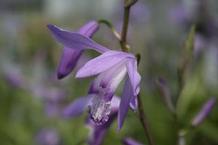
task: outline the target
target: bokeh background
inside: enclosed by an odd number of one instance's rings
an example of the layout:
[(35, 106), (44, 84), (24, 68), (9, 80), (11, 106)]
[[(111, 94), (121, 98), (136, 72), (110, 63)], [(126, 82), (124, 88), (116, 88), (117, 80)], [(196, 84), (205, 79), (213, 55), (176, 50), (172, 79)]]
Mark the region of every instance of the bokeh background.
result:
[[(83, 116), (73, 119), (64, 119), (60, 115), (64, 107), (76, 98), (86, 94), (91, 79), (85, 80), (74, 79), (75, 71), (69, 76), (62, 80), (57, 80), (56, 75), (56, 70), (63, 47), (54, 41), (46, 26), (48, 23), (55, 24), (61, 27), (76, 31), (82, 25), (91, 20), (106, 19), (112, 22), (116, 29), (120, 32), (122, 24), (123, 6), (123, 0), (0, 0), (0, 98), (0, 145), (77, 145), (84, 144), (89, 132), (85, 125), (86, 112)], [(139, 68), (142, 76), (141, 90), (145, 113), (149, 123), (151, 132), (157, 145), (173, 145), (177, 144), (178, 128), (190, 130), (186, 136), (187, 145), (218, 145), (218, 106), (216, 105), (202, 124), (195, 128), (189, 128), (191, 120), (201, 108), (202, 104), (212, 96), (218, 97), (218, 0), (138, 0), (138, 3), (134, 5), (131, 11), (128, 41), (133, 48), (132, 52), (137, 53), (141, 53), (142, 56)], [(104, 141), (104, 145), (120, 145), (123, 138), (130, 136), (146, 145), (147, 143), (142, 127), (136, 114), (129, 110), (128, 116), (125, 122), (124, 126), (120, 132), (116, 131), (117, 123), (115, 122), (110, 129)], [(194, 23), (196, 26), (196, 36), (194, 42), (193, 62), (190, 66), (186, 84), (183, 91), (178, 99), (176, 95), (178, 91), (178, 81), (177, 70), (186, 38), (190, 29)], [(167, 82), (171, 95), (173, 101), (178, 100), (177, 105), (177, 112), (179, 121), (175, 122), (174, 116), (170, 113), (165, 104), (163, 98), (159, 93), (155, 82), (159, 77), (164, 78)], [(101, 24), (100, 30), (94, 35), (94, 40), (111, 49), (120, 49), (119, 43), (108, 28)], [(88, 50), (83, 56), (77, 67), (78, 68), (88, 60), (98, 54)], [(120, 95), (120, 89), (116, 92)]]

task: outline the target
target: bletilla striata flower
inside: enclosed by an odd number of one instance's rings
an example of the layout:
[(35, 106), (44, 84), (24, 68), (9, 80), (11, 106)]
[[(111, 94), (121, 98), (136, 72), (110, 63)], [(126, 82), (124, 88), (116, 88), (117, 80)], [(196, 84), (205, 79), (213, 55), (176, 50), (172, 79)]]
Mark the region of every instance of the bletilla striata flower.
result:
[(78, 78), (82, 78), (91, 76), (98, 75), (91, 85), (88, 94), (93, 97), (90, 107), (90, 113), (93, 121), (99, 124), (105, 123), (109, 119), (108, 115), (110, 114), (110, 107), (111, 101), (120, 82), (125, 78), (126, 74), (128, 74), (126, 78), (124, 88), (121, 97), (121, 102), (119, 107), (118, 116), (118, 129), (121, 129), (123, 123), (130, 104), (130, 106), (135, 109), (137, 105), (136, 98), (140, 90), (139, 85), (141, 78), (137, 71), (137, 62), (135, 56), (131, 54), (125, 52), (115, 51), (108, 50), (108, 51), (97, 57), (89, 61), (77, 72), (76, 77)]
[(137, 70), (137, 62), (135, 56), (129, 53), (118, 51), (113, 51), (97, 43), (85, 35), (79, 33), (71, 32), (64, 30), (52, 25), (47, 26), (52, 32), (55, 38), (66, 47), (72, 49), (77, 48), (82, 49), (87, 48), (92, 49), (101, 53), (101, 55), (89, 61), (80, 69), (76, 75), (77, 78), (81, 78), (98, 75), (97, 77), (93, 82), (90, 87), (88, 94), (92, 99), (90, 106), (90, 113), (93, 120), (96, 124), (103, 124), (109, 119), (109, 115), (111, 111), (111, 101), (119, 84), (124, 78), (126, 79), (123, 91), (121, 97), (121, 102), (119, 107), (118, 116), (118, 128), (121, 129), (125, 117), (128, 110), (129, 106), (135, 110), (137, 105), (136, 97), (140, 91), (139, 85), (141, 78)]
[[(99, 24), (95, 21), (90, 21), (79, 29), (77, 32), (72, 32), (64, 30), (61, 29), (53, 25), (48, 25), (49, 30), (50, 30), (55, 38), (64, 45), (61, 58), (59, 63), (57, 71), (57, 75), (58, 79), (61, 79), (67, 76), (75, 67), (80, 57), (84, 50), (84, 49), (88, 49), (92, 47), (90, 47), (85, 45), (76, 44), (79, 43), (81, 39), (80, 37), (83, 37), (88, 38), (92, 37), (94, 33), (98, 30), (99, 26)], [(77, 39), (75, 40), (70, 42), (67, 40), (73, 39), (75, 38)], [(97, 51), (101, 52), (104, 50), (102, 49), (97, 49)], [(81, 34), (76, 37), (75, 34)]]

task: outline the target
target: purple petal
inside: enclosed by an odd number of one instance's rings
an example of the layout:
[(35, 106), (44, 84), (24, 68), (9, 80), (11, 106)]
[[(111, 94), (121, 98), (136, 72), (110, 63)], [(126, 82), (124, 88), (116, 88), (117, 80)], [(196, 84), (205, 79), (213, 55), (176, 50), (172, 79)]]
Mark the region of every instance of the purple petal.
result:
[(88, 140), (88, 145), (101, 145), (105, 136), (107, 132), (107, 129), (95, 129), (90, 136)]
[(138, 142), (131, 138), (126, 138), (123, 140), (123, 144), (126, 145), (142, 145), (142, 144)]
[(79, 50), (73, 49), (69, 49), (71, 48), (64, 47), (64, 49), (62, 53), (61, 59), (58, 67), (57, 73), (58, 79), (61, 79), (69, 74), (75, 67), (83, 51), (84, 50), (77, 49)]
[(126, 53), (121, 52), (117, 51), (107, 51), (101, 55), (89, 61), (77, 72), (76, 77), (79, 78), (91, 76), (96, 75), (102, 72), (103, 72), (117, 64), (123, 60), (128, 57), (132, 57), (132, 56)]
[(139, 86), (141, 78), (141, 77), (138, 72), (137, 69), (137, 64), (136, 60), (130, 60), (130, 62), (129, 60), (127, 64), (128, 72), (128, 73), (132, 87), (132, 88), (134, 92), (135, 97), (139, 92), (140, 89)]
[(130, 104), (129, 104), (131, 109), (135, 111), (136, 111), (138, 107), (138, 103), (137, 96), (133, 96), (130, 102)]
[(90, 145), (101, 145), (104, 139), (109, 127), (110, 127), (117, 115), (117, 114), (116, 110), (114, 113), (113, 111), (110, 115), (109, 120), (105, 123), (101, 125), (96, 125), (90, 118), (88, 121), (88, 126), (91, 130), (91, 132), (89, 136), (88, 143)]
[(111, 108), (113, 112), (118, 112), (118, 110), (120, 103), (120, 98), (116, 96), (113, 96), (112, 100), (111, 101)]
[(197, 126), (204, 121), (204, 120), (208, 115), (211, 111), (215, 105), (216, 101), (216, 99), (217, 98), (213, 97), (211, 98), (205, 103), (200, 111), (193, 120), (192, 123), (193, 126)]
[(121, 96), (121, 100), (118, 113), (118, 127), (119, 131), (121, 129), (124, 122), (124, 120), (128, 111), (129, 105), (131, 100), (134, 95), (130, 82), (129, 78), (127, 78), (126, 82), (125, 80), (125, 85)]
[(61, 43), (66, 47), (68, 47), (72, 49), (76, 48), (79, 49), (92, 49), (97, 51), (101, 53), (106, 52), (108, 49), (106, 47), (102, 46), (94, 41), (88, 37), (84, 35), (77, 33), (64, 30), (54, 25), (49, 24), (48, 27), (49, 29), (52, 33), (54, 37), (57, 41)]
[(91, 98), (90, 96), (85, 96), (87, 97), (80, 97), (80, 98), (76, 100), (65, 109), (64, 110), (63, 114), (65, 118), (66, 117), (73, 117), (71, 118), (78, 116), (82, 114), (83, 112), (87, 107), (89, 103)]
[(92, 37), (95, 32), (99, 29), (99, 24), (95, 21), (91, 21), (89, 22), (83, 26), (82, 26), (78, 32), (79, 33), (88, 37)]

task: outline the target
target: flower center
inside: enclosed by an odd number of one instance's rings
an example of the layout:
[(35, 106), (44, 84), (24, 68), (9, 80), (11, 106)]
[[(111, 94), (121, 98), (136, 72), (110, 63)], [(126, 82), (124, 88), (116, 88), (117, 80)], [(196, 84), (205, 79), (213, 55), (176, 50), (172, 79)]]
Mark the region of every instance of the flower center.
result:
[(109, 101), (105, 101), (102, 96), (96, 95), (98, 96), (94, 96), (92, 100), (92, 104), (89, 106), (91, 117), (96, 124), (99, 125), (103, 124), (108, 121), (110, 112), (111, 112), (111, 102)]

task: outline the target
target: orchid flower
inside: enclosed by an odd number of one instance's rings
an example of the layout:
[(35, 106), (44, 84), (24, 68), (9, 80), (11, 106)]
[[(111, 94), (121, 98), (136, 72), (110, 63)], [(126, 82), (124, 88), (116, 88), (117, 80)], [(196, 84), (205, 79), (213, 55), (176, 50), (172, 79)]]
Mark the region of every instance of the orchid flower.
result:
[[(117, 115), (118, 110), (120, 102), (120, 100), (118, 97), (114, 96), (111, 102), (111, 112), (109, 118), (109, 120), (105, 123), (100, 125), (96, 125), (89, 117), (86, 123), (87, 126), (90, 130), (88, 141), (87, 141), (89, 145), (98, 145), (102, 144), (104, 138), (106, 134), (109, 127), (110, 127)], [(73, 118), (77, 116), (82, 114), (88, 107), (91, 102), (92, 98), (91, 96), (86, 96), (88, 97), (81, 97), (68, 106), (64, 111), (63, 114), (66, 117), (71, 117)]]
[[(61, 29), (53, 25), (48, 25), (48, 27), (52, 33), (55, 38), (56, 38), (58, 42), (62, 43), (64, 46), (62, 54), (58, 67), (57, 71), (57, 75), (58, 79), (61, 79), (67, 76), (75, 67), (80, 57), (84, 50), (85, 49), (94, 48), (89, 45), (90, 44), (84, 45), (80, 45), (80, 41), (82, 41), (87, 40), (93, 42), (89, 38), (93, 36), (94, 33), (98, 30), (99, 26), (99, 24), (95, 21), (90, 21), (79, 29), (77, 32), (72, 32)], [(104, 52), (106, 49), (102, 47), (103, 48), (94, 49), (97, 50), (99, 52)]]
[(110, 107), (111, 101), (120, 82), (125, 78), (126, 74), (129, 74), (126, 78), (125, 85), (121, 97), (121, 102), (119, 107), (118, 116), (118, 129), (121, 129), (122, 126), (129, 107), (136, 109), (137, 105), (136, 97), (140, 91), (139, 85), (141, 78), (137, 70), (137, 62), (135, 56), (129, 53), (118, 51), (113, 51), (97, 43), (85, 35), (78, 33), (71, 32), (64, 30), (52, 25), (47, 26), (51, 31), (56, 39), (66, 47), (73, 49), (74, 48), (80, 48), (78, 49), (90, 48), (101, 53), (101, 55), (89, 61), (77, 72), (76, 77), (81, 78), (98, 75), (96, 79), (93, 82), (89, 90), (88, 94), (89, 98), (93, 98), (92, 99), (90, 107), (90, 113), (93, 120), (98, 124), (104, 123), (109, 119), (109, 115), (111, 111)]
[(110, 113), (110, 104), (112, 99), (119, 84), (124, 78), (127, 73), (127, 75), (123, 91), (121, 97), (121, 102), (119, 107), (118, 116), (118, 129), (121, 129), (126, 115), (128, 110), (129, 104), (135, 110), (137, 105), (136, 97), (138, 94), (140, 89), (139, 86), (140, 80), (141, 78), (137, 71), (137, 63), (134, 55), (125, 52), (115, 51), (107, 51), (101, 55), (89, 61), (77, 72), (76, 77), (79, 78), (90, 77), (88, 76), (98, 75), (92, 84), (88, 93), (89, 95), (93, 96), (92, 103), (90, 106), (90, 113), (92, 118), (97, 124), (101, 124), (107, 121)]

